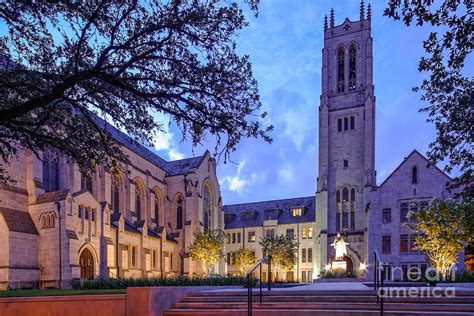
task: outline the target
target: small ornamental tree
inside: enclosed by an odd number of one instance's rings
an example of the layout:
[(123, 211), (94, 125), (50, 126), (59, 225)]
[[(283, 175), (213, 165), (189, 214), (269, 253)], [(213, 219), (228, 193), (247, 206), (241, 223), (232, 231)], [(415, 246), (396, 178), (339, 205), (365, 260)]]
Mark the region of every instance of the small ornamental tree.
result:
[(284, 272), (289, 271), (295, 266), (297, 261), (296, 254), (298, 243), (290, 239), (283, 235), (279, 235), (275, 237), (266, 237), (259, 243), (262, 247), (263, 253), (266, 253), (272, 256), (271, 262), (272, 266), (278, 271)]
[(451, 200), (442, 200), (438, 199), (433, 201), (430, 207), (421, 210), (417, 212), (411, 212), (407, 215), (412, 218), (413, 222), (407, 225), (416, 236), (414, 249), (423, 251), (437, 272), (443, 276), (447, 275), (451, 269), (452, 265), (456, 263), (458, 255), (463, 251), (466, 244), (470, 239), (471, 232), (466, 226), (466, 214), (468, 203)]
[(226, 236), (222, 230), (211, 230), (206, 232), (202, 231), (196, 231), (194, 234), (194, 240), (190, 246), (189, 251), (191, 258), (195, 261), (199, 262), (203, 268), (206, 276), (208, 276), (210, 272), (211, 267), (219, 261), (223, 256), (222, 250)]
[(246, 248), (242, 248), (234, 252), (235, 260), (235, 265), (243, 275), (250, 269), (254, 266), (256, 261), (255, 252), (251, 249)]

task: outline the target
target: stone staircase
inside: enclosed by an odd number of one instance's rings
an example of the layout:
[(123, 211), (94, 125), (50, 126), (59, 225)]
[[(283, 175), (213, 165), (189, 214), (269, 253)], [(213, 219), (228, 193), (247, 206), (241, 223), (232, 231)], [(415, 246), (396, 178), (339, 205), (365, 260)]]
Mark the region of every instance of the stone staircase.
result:
[[(277, 290), (263, 293), (263, 302), (259, 303), (258, 289), (254, 289), (253, 316), (273, 315), (278, 316), (296, 316), (309, 315), (320, 316), (324, 315), (345, 316), (380, 315), (380, 305), (376, 303), (375, 291), (369, 290), (350, 291), (338, 290), (325, 291)], [(458, 290), (455, 297), (411, 297), (403, 296), (384, 298), (384, 316), (424, 316), (428, 315), (447, 316), (474, 316), (474, 291), (464, 290)], [(234, 291), (206, 292), (194, 292), (183, 298), (170, 309), (166, 311), (164, 315), (169, 316), (194, 315), (211, 315), (240, 316), (247, 315), (247, 291)]]

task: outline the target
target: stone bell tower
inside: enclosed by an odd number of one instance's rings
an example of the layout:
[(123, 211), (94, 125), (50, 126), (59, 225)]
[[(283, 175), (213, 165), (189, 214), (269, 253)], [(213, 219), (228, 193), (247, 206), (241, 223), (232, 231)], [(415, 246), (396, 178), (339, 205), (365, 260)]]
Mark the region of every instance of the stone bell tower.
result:
[(316, 268), (316, 275), (323, 273), (325, 268), (334, 258), (334, 249), (330, 246), (339, 232), (347, 244), (347, 269), (359, 273), (360, 263), (367, 263), (367, 214), (369, 193), (375, 185), (375, 101), (373, 81), (373, 68), (371, 26), (371, 9), (369, 4), (366, 15), (363, 0), (360, 9), (360, 20), (352, 21), (346, 18), (342, 24), (335, 25), (334, 10), (331, 9), (329, 21), (325, 16), (324, 27), (324, 47), (322, 51), (322, 81), (319, 111), (319, 160), (316, 199)]

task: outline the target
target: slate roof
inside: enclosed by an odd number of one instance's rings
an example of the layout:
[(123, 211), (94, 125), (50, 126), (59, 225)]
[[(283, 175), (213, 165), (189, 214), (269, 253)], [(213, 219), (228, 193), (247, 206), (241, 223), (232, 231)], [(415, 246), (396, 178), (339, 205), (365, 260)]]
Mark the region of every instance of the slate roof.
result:
[[(263, 221), (268, 219), (269, 212), (275, 210), (277, 215), (278, 224), (286, 224), (308, 222), (315, 221), (315, 196), (305, 197), (276, 200), (249, 203), (228, 205), (223, 205), (225, 220), (225, 228), (231, 228), (254, 227), (263, 225)], [(303, 207), (304, 211), (302, 215), (303, 216), (293, 217), (290, 210), (297, 207)]]
[(73, 239), (78, 240), (78, 238), (75, 232), (76, 231), (66, 229), (66, 233), (69, 239)]
[(164, 169), (167, 173), (167, 176), (172, 176), (184, 174), (191, 172), (194, 169), (198, 168), (201, 164), (207, 152), (206, 153), (201, 156), (200, 156), (178, 160), (168, 162), (164, 165)]
[(38, 196), (36, 200), (36, 204), (41, 204), (53, 202), (60, 201), (64, 200), (67, 196), (69, 192), (69, 189), (65, 189), (67, 190), (64, 190), (49, 192), (44, 193)]
[(148, 236), (156, 238), (160, 238), (161, 240), (161, 237), (152, 227), (148, 226)]
[(141, 231), (136, 227), (126, 218), (124, 218), (124, 227), (125, 231), (134, 232), (132, 233), (137, 233), (141, 234)]
[(203, 155), (174, 161), (167, 161), (135, 140), (131, 137), (116, 128), (101, 118), (97, 116), (96, 117), (97, 122), (119, 142), (133, 152), (146, 159), (166, 172), (166, 176), (172, 176), (184, 174), (191, 172), (194, 169), (199, 167), (208, 151), (206, 151)]
[(24, 233), (38, 235), (38, 232), (30, 215), (28, 212), (12, 209), (0, 207), (0, 213), (2, 214), (5, 221), (8, 227), (9, 231), (12, 231)]

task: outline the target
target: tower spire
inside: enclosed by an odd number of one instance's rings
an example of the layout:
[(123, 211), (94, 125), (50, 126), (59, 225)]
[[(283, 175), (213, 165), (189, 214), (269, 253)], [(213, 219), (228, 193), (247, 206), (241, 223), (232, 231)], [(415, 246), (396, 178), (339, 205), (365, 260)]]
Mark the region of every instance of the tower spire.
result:
[(367, 19), (370, 20), (371, 18), (371, 5), (369, 2), (367, 9)]
[(326, 31), (328, 28), (328, 20), (327, 15), (325, 15), (324, 20), (324, 30)]
[(360, 7), (360, 20), (363, 21), (364, 19), (364, 9), (365, 11), (364, 4), (364, 0), (361, 0)]
[(334, 10), (335, 9), (331, 8), (330, 15), (330, 27), (333, 28), (334, 28)]

